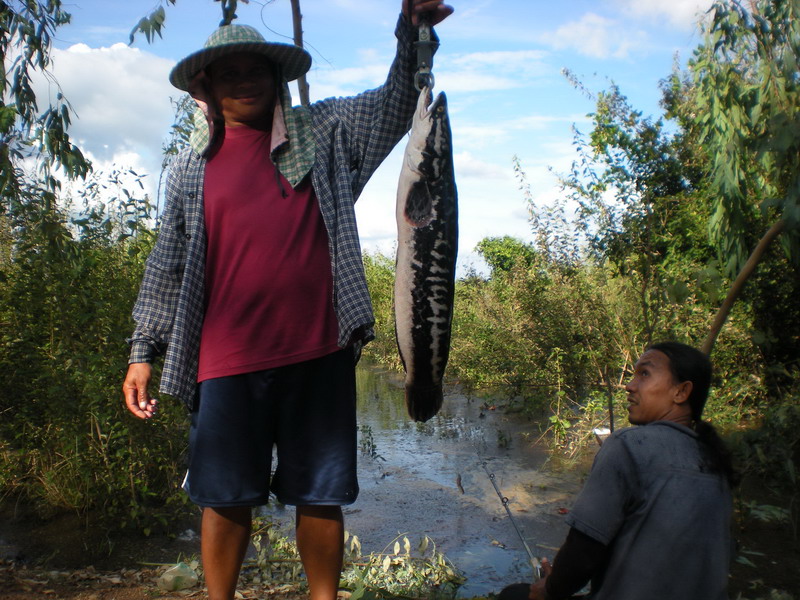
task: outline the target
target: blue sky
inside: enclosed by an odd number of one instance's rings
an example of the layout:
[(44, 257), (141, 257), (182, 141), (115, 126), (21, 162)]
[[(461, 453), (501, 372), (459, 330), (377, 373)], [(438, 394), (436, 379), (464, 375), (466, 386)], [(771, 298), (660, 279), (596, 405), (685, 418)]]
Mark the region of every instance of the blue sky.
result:
[[(603, 91), (613, 80), (634, 106), (648, 115), (658, 115), (659, 81), (669, 75), (676, 59), (683, 66), (699, 42), (698, 20), (712, 0), (565, 0), (561, 2), (534, 0), (453, 0), (455, 13), (437, 28), (442, 43), (435, 62), (436, 90), (447, 92), (453, 130), (461, 228), (460, 267), (483, 267), (472, 251), (483, 237), (508, 235), (531, 239), (524, 199), (513, 173), (512, 156), (518, 155), (537, 204), (550, 202), (559, 194), (555, 173), (566, 172), (575, 158), (572, 127), (588, 131), (586, 115), (594, 109), (593, 101), (571, 86), (562, 71), (569, 68), (591, 92)], [(220, 4), (211, 0), (180, 0), (168, 8), (163, 37), (148, 44), (142, 35), (129, 47), (127, 37), (137, 21), (159, 5), (158, 0), (66, 0), (65, 9), (73, 15), (71, 24), (59, 30), (52, 72), (78, 115), (71, 132), (99, 169), (127, 166), (148, 174), (147, 190), (153, 193), (157, 184), (161, 147), (173, 119), (170, 99), (181, 94), (167, 83), (167, 74), (177, 60), (200, 47), (220, 20)], [(305, 41), (315, 61), (308, 77), (312, 99), (352, 94), (382, 83), (394, 53), (393, 31), (401, 0), (301, 0)], [(400, 143), (371, 181), (356, 206), (363, 247), (392, 254), (395, 236), (394, 203), (404, 141)], [(269, 40), (286, 41), (292, 30), (289, 0), (240, 0), (238, 22), (256, 26)], [(44, 99), (55, 89), (39, 86)]]

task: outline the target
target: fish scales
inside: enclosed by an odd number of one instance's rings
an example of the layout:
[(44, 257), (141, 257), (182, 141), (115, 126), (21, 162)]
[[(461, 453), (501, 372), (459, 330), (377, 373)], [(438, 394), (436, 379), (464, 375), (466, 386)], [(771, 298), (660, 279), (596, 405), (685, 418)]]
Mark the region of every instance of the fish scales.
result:
[(454, 176), (451, 132), (445, 94), (440, 92), (430, 106), (431, 91), (426, 88), (421, 91), (412, 124), (399, 181), (396, 212), (398, 231), (398, 242), (394, 296), (395, 328), (398, 348), (405, 371), (405, 400), (410, 417), (416, 421), (427, 421), (441, 409), (443, 397), (442, 383), (449, 352), (453, 311), (458, 230), (457, 215), (457, 193)]

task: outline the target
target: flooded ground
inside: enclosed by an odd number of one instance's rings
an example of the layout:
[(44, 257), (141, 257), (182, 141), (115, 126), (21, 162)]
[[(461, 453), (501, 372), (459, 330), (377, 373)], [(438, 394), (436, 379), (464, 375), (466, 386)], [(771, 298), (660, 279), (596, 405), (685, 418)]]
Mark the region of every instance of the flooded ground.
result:
[[(552, 557), (566, 534), (565, 516), (589, 468), (591, 456), (583, 463), (559, 471), (548, 459), (546, 448), (536, 442), (539, 435), (536, 424), (451, 390), (439, 415), (426, 424), (413, 424), (406, 415), (399, 377), (364, 367), (359, 370), (361, 440), (360, 475), (362, 490), (357, 503), (345, 509), (347, 529), (361, 540), (363, 553), (381, 552), (401, 533), (414, 543), (427, 534), (468, 579), (458, 596), (468, 598), (495, 593), (508, 583), (532, 578), (527, 553), (486, 472), (492, 473), (534, 555)], [(13, 501), (0, 502), (0, 600), (47, 600), (51, 598), (138, 600), (153, 599), (154, 583), (147, 578), (147, 564), (172, 562), (199, 554), (196, 519), (190, 519), (186, 533), (177, 538), (145, 537), (87, 528), (77, 513), (60, 514), (44, 521), (26, 515), (25, 506)], [(734, 528), (737, 556), (732, 565), (730, 598), (800, 600), (800, 549), (797, 522), (766, 522), (738, 512)], [(736, 507), (753, 504), (791, 508), (797, 500), (792, 494), (771, 492), (761, 481), (748, 481), (737, 490)], [(272, 506), (268, 510), (290, 528), (294, 511)], [(52, 569), (67, 569), (65, 580), (51, 581)], [(93, 580), (91, 593), (80, 591), (88, 580)]]
[[(356, 504), (345, 508), (346, 529), (359, 537), (364, 553), (380, 552), (402, 533), (415, 545), (424, 536), (429, 536), (437, 546), (468, 578), (459, 595), (464, 598), (496, 592), (508, 583), (531, 580), (532, 572), (527, 552), (490, 479), (489, 472), (506, 498), (514, 519), (534, 555), (552, 557), (567, 533), (563, 513), (580, 487), (581, 469), (558, 473), (545, 466), (547, 449), (535, 443), (540, 434), (533, 423), (487, 406), (484, 401), (455, 393), (447, 394), (440, 414), (424, 424), (416, 424), (407, 417), (400, 378), (395, 375), (361, 367), (358, 374), (361, 454), (359, 469), (361, 492)], [(291, 518), (272, 509), (273, 517)]]
[[(355, 504), (345, 508), (346, 529), (360, 540), (363, 554), (382, 552), (399, 535), (406, 535), (414, 548), (425, 535), (468, 579), (458, 595), (464, 599), (496, 592), (509, 583), (532, 580), (529, 557), (490, 480), (490, 472), (507, 501), (514, 520), (534, 555), (552, 557), (566, 534), (563, 511), (571, 504), (586, 468), (558, 472), (545, 465), (548, 455), (544, 446), (535, 443), (540, 434), (535, 424), (452, 390), (446, 394), (442, 411), (426, 424), (416, 424), (407, 417), (401, 381), (398, 375), (367, 367), (358, 368), (360, 441), (359, 474), (361, 492)], [(111, 532), (87, 531), (76, 514), (65, 514), (41, 523), (21, 517), (23, 506), (4, 504), (0, 513), (0, 560), (15, 560), (25, 564), (74, 569), (88, 567), (113, 570), (176, 560), (178, 556), (190, 557), (199, 554), (198, 523), (190, 519), (186, 533), (174, 539), (111, 536)], [(265, 510), (271, 517), (291, 530), (295, 511), (272, 504)]]

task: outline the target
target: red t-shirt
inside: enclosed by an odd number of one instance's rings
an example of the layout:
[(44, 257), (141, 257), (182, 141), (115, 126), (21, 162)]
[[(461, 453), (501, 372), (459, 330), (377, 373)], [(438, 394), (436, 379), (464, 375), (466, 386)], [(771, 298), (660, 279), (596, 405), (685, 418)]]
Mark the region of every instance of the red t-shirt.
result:
[(270, 133), (244, 127), (226, 128), (224, 141), (218, 152), (206, 163), (204, 185), (204, 211), (208, 244), (205, 273), (205, 315), (201, 336), (198, 381), (267, 369), (320, 357), (337, 350), (338, 326), (332, 303), (332, 277), (327, 234), (309, 176), (293, 190), (285, 178), (280, 175), (285, 198), (277, 181), (278, 173), (269, 156)]

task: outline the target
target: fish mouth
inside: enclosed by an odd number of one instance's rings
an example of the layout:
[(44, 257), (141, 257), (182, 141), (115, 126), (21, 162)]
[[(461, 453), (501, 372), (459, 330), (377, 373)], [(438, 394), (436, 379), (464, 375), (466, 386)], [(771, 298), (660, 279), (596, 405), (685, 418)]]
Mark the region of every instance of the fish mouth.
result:
[(447, 100), (444, 92), (439, 92), (432, 101), (432, 88), (426, 87), (421, 91), (420, 108), (421, 117), (423, 118), (440, 113), (445, 112), (447, 108)]
[(436, 97), (430, 105), (428, 109), (429, 112), (434, 112), (441, 108), (442, 109), (446, 109), (447, 104), (446, 97), (444, 92), (439, 92)]

